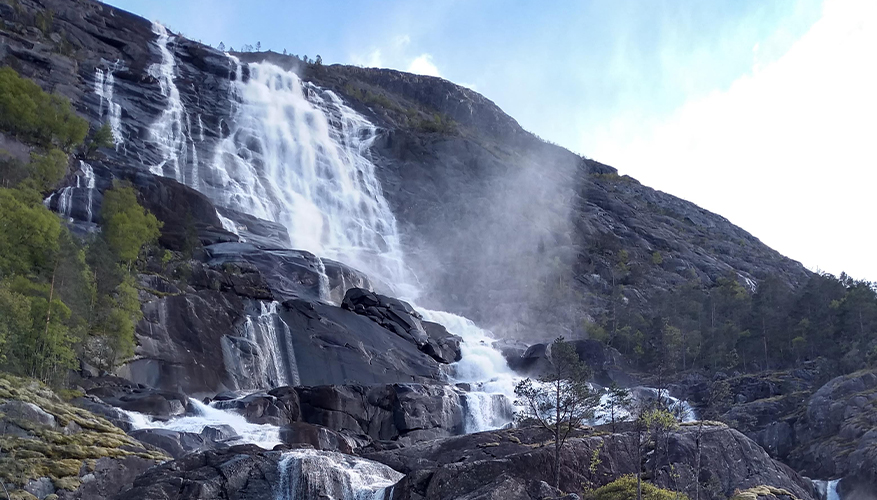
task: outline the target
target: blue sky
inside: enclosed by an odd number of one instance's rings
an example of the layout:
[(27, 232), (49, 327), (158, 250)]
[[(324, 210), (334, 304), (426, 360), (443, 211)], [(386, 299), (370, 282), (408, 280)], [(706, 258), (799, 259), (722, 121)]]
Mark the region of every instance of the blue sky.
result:
[(695, 202), (730, 219), (780, 251), (812, 268), (877, 280), (873, 226), (877, 160), (872, 143), (876, 143), (877, 89), (877, 2), (866, 0), (601, 1), (558, 0), (550, 2), (514, 1), (324, 1), (320, 2), (207, 0), (111, 0), (112, 4), (167, 25), (170, 29), (206, 43), (234, 47), (261, 42), (262, 48), (324, 58), (324, 62), (386, 67), (440, 76), (475, 89), (495, 102), (530, 131), (577, 152), (612, 165), (651, 186)]

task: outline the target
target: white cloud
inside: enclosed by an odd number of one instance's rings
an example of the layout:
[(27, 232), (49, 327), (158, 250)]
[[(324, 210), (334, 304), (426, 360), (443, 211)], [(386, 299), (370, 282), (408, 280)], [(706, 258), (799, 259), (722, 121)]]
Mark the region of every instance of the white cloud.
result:
[(874, 199), (877, 176), (877, 60), (872, 52), (877, 45), (877, 1), (827, 0), (822, 18), (780, 58), (771, 64), (753, 66), (753, 74), (741, 77), (729, 89), (685, 104), (664, 121), (643, 131), (616, 120), (595, 142), (594, 156), (618, 167), (643, 181), (720, 213), (775, 248), (813, 268), (818, 267), (833, 273), (846, 271), (859, 278), (877, 280), (877, 261), (872, 257), (877, 241), (873, 228)]
[(422, 54), (415, 58), (409, 65), (407, 71), (411, 73), (430, 76), (441, 77), (441, 75), (437, 67), (432, 61), (432, 56), (429, 54)]
[(381, 49), (375, 49), (365, 55), (357, 54), (351, 54), (351, 60), (352, 64), (365, 67), (384, 67)]

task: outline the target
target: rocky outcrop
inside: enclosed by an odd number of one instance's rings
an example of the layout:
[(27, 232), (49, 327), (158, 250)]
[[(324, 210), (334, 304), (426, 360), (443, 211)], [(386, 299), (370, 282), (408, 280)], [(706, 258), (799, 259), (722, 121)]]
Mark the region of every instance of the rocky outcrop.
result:
[(406, 340), (415, 344), (420, 350), (439, 362), (447, 364), (461, 360), (460, 343), (463, 339), (448, 332), (446, 328), (440, 324), (424, 321), (421, 315), (409, 304), (401, 300), (374, 293), (360, 288), (350, 288), (345, 295), (341, 307), (364, 316)]
[[(550, 438), (538, 429), (529, 428), (474, 434), (392, 450), (366, 454), (367, 458), (382, 462), (408, 475), (395, 488), (395, 499), (495, 498), (485, 495), (492, 489), (514, 485), (520, 491), (526, 480), (551, 481), (553, 448), (545, 445)], [(692, 426), (684, 426), (668, 435), (667, 447), (649, 455), (645, 468), (647, 480), (663, 487), (677, 489), (693, 498), (696, 481), (701, 480), (701, 498), (725, 499), (737, 490), (763, 485), (786, 489), (800, 499), (813, 500), (814, 489), (811, 483), (787, 467), (773, 460), (753, 442), (738, 432), (723, 426), (707, 425), (701, 434), (701, 469), (696, 469), (696, 441), (699, 429)], [(589, 431), (570, 440), (562, 455), (561, 490), (578, 491), (584, 485), (601, 486), (620, 476), (639, 470), (635, 433), (605, 434)], [(595, 449), (600, 460), (594, 473), (589, 471)], [(525, 499), (529, 496), (510, 496)]]
[[(630, 368), (621, 354), (615, 349), (594, 340), (572, 340), (568, 343), (573, 345), (581, 361), (585, 363), (592, 370), (594, 382), (607, 387), (613, 383), (623, 387), (636, 384), (636, 379), (629, 374)], [(502, 352), (508, 363), (510, 368), (523, 375), (533, 377), (544, 375), (551, 368), (551, 346), (547, 343), (537, 343), (526, 347), (512, 340), (503, 340), (498, 342), (497, 347)]]
[(23, 491), (42, 499), (54, 493), (65, 499), (103, 499), (129, 488), (134, 477), (159, 462), (168, 459), (167, 455), (126, 435), (124, 431), (93, 413), (66, 403), (46, 387), (35, 381), (0, 375), (0, 481), (12, 498), (30, 498)]
[(844, 477), (845, 486), (856, 484), (857, 489), (877, 491), (877, 417), (877, 371), (863, 371), (833, 379), (816, 391), (809, 399), (801, 417), (792, 423), (795, 449), (788, 454), (789, 463), (811, 477), (826, 478)]

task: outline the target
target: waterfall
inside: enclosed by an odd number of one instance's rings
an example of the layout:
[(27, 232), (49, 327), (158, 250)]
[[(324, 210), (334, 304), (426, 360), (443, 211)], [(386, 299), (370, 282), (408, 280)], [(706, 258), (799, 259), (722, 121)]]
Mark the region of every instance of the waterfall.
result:
[(515, 399), (514, 390), (520, 378), (509, 368), (505, 359), (499, 351), (492, 347), (494, 340), (489, 332), (480, 328), (471, 320), (451, 313), (417, 308), (425, 320), (441, 324), (450, 332), (463, 338), (460, 361), (451, 365), (450, 376), (452, 382), (469, 384), (470, 390), (464, 397), (465, 403), (464, 426), (467, 433), (496, 429), (510, 423), (514, 416), (514, 409), (511, 402)]
[(117, 152), (124, 142), (124, 139), (121, 128), (121, 105), (113, 101), (114, 93), (114, 77), (113, 72), (117, 69), (118, 62), (115, 63), (105, 71), (100, 68), (95, 68), (95, 92), (100, 98), (99, 116), (103, 119), (105, 115), (110, 126)]
[(119, 410), (127, 415), (133, 429), (162, 429), (200, 434), (207, 426), (227, 425), (235, 430), (238, 436), (234, 444), (251, 443), (269, 450), (281, 443), (279, 427), (268, 424), (253, 424), (249, 422), (242, 416), (236, 413), (211, 407), (193, 399), (189, 399), (188, 404), (194, 411), (195, 415), (189, 415), (171, 419), (166, 421), (155, 420), (146, 415), (131, 411)]
[(285, 452), (278, 465), (280, 476), (280, 481), (275, 496), (276, 500), (306, 500), (322, 498), (329, 498), (337, 500), (384, 500), (392, 490), (393, 485), (404, 476), (383, 464), (340, 453), (303, 449)]
[[(208, 195), (216, 204), (284, 225), (293, 247), (344, 263), (365, 273), (379, 287), (388, 289), (391, 294), (411, 301), (420, 294), (415, 275), (405, 263), (397, 224), (377, 178), (369, 150), (377, 135), (376, 127), (348, 106), (333, 92), (302, 81), (297, 75), (269, 63), (249, 63), (246, 74), (240, 61), (229, 55), (237, 73), (228, 95), (234, 106), (228, 125), (229, 133), (217, 143), (213, 156), (187, 175), (184, 171), (192, 127), (174, 82), (175, 62), (169, 44), (171, 38), (161, 24), (153, 25), (162, 59), (149, 70), (159, 81), (168, 106), (149, 130), (165, 161), (151, 169), (154, 173), (172, 176)], [(501, 354), (491, 346), (493, 338), (470, 321), (450, 313), (427, 311), (426, 318), (442, 324), (464, 339), (462, 360), (452, 367), (452, 380), (469, 383), (473, 390), (467, 401), (471, 430), (494, 428), (510, 420), (510, 404), (516, 379)], [(222, 340), (224, 356), (234, 378), (242, 384), (283, 380), (276, 356), (285, 348), (262, 322), (249, 319), (250, 333)], [(251, 351), (258, 363), (236, 362), (243, 350)], [(223, 226), (231, 231), (235, 224), (223, 219)], [(203, 134), (203, 125), (197, 117), (198, 131)]]
[(260, 312), (258, 316), (246, 316), (240, 337), (223, 337), (221, 342), (226, 369), (238, 389), (255, 389), (300, 384), (300, 378), (289, 328), (279, 315), (277, 311), (279, 304), (275, 301), (270, 303), (259, 302)]
[(813, 480), (813, 482), (819, 495), (820, 500), (840, 500), (840, 496), (837, 490), (840, 479), (830, 480), (831, 481), (821, 480)]
[[(413, 277), (405, 264), (395, 220), (376, 177), (369, 149), (376, 136), (376, 128), (363, 117), (348, 107), (332, 92), (301, 81), (295, 74), (268, 63), (253, 63), (249, 66), (249, 80), (237, 77), (234, 90), (236, 105), (230, 125), (231, 133), (219, 143), (212, 165), (204, 167), (201, 190), (220, 204), (265, 219), (280, 223), (287, 228), (293, 247), (348, 264), (401, 295), (412, 296), (416, 294)], [(240, 62), (234, 60), (241, 76)]]
[[(92, 222), (93, 216), (93, 197), (95, 185), (95, 178), (92, 166), (84, 161), (80, 161), (80, 167), (78, 171), (74, 173), (75, 185), (64, 187), (57, 195), (58, 198), (56, 208), (57, 212), (69, 219), (72, 218), (74, 203), (74, 195), (84, 189), (85, 207), (85, 222)], [(49, 207), (54, 196), (54, 194), (45, 201)]]
[(175, 57), (168, 46), (171, 38), (165, 27), (155, 21), (152, 26), (153, 31), (158, 37), (157, 44), (161, 57), (161, 62), (152, 64), (148, 69), (148, 73), (159, 81), (162, 95), (167, 99), (167, 105), (157, 120), (149, 129), (153, 141), (157, 146), (162, 159), (161, 163), (149, 167), (151, 172), (156, 175), (166, 175), (182, 182), (189, 180), (184, 178), (187, 157), (188, 143), (192, 141), (188, 135), (188, 117), (175, 82)]

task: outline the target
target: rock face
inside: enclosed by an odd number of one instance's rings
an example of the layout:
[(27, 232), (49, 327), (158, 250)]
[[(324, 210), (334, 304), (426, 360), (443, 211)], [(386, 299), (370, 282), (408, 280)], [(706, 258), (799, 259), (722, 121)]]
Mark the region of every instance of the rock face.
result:
[[(528, 496), (528, 480), (552, 481), (552, 446), (541, 446), (549, 440), (542, 431), (530, 428), (482, 433), (419, 444), (404, 448), (367, 454), (367, 458), (382, 462), (408, 475), (395, 488), (395, 499), (499, 498), (488, 495), (494, 488), (519, 492), (507, 498), (540, 498)], [(701, 471), (696, 472), (696, 427), (683, 427), (669, 435), (668, 445), (651, 454), (645, 468), (648, 480), (663, 487), (678, 488), (690, 497), (694, 496), (695, 477), (699, 477), (702, 485), (701, 498), (725, 499), (737, 490), (762, 485), (770, 485), (790, 491), (799, 499), (814, 500), (812, 484), (787, 467), (774, 461), (754, 443), (738, 432), (722, 426), (706, 426), (701, 436)], [(561, 490), (577, 491), (584, 485), (601, 486), (618, 477), (638, 470), (636, 436), (632, 432), (603, 435), (591, 432), (571, 439), (563, 452), (561, 475)], [(601, 461), (593, 475), (588, 468), (595, 449)]]
[(854, 484), (863, 491), (877, 491), (877, 417), (877, 371), (864, 371), (832, 379), (813, 394), (806, 403), (806, 408), (801, 418), (793, 422), (791, 432), (795, 449), (790, 452), (788, 458), (790, 463), (812, 477), (829, 478), (844, 477), (845, 486)]

